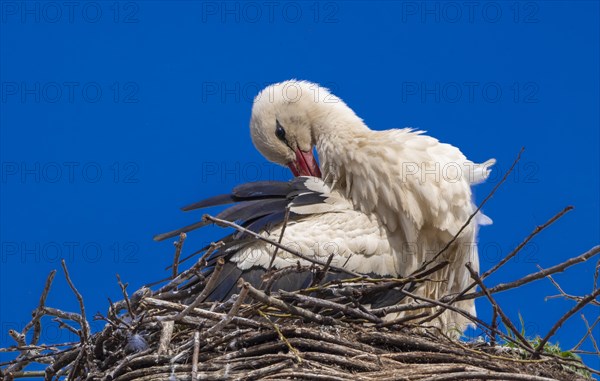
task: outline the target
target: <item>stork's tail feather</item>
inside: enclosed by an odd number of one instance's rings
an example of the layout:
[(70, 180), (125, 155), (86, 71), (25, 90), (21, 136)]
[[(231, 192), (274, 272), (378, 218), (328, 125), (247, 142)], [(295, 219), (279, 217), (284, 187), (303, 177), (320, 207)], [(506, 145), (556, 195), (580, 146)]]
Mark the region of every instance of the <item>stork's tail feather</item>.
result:
[(479, 211), (475, 217), (475, 219), (476, 223), (481, 226), (489, 225), (493, 224), (493, 220), (491, 218), (484, 214), (480, 211), (480, 213)]
[[(469, 181), (471, 185), (475, 185), (484, 182), (489, 176), (491, 172), (491, 168), (497, 161), (493, 158), (480, 164), (476, 164), (472, 165), (469, 169)], [(479, 211), (475, 217), (475, 221), (479, 226), (491, 225), (493, 222), (491, 218)]]
[(479, 164), (474, 164), (469, 170), (469, 181), (471, 185), (475, 185), (484, 182), (488, 177), (491, 171), (490, 167), (496, 163), (496, 160), (492, 158), (483, 163)]

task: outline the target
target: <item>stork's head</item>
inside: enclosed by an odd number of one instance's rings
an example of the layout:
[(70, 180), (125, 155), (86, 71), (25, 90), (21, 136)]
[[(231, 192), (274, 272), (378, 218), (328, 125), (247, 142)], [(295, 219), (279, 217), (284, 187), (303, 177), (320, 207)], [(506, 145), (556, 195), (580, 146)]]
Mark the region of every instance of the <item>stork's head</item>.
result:
[(324, 95), (329, 95), (326, 89), (322, 88), (315, 84), (304, 81), (291, 80), (269, 86), (260, 92), (254, 100), (250, 125), (252, 140), (257, 149), (270, 161), (289, 167), (295, 176), (310, 176), (321, 177), (321, 172), (313, 153), (316, 140), (314, 125), (323, 112), (322, 101)]

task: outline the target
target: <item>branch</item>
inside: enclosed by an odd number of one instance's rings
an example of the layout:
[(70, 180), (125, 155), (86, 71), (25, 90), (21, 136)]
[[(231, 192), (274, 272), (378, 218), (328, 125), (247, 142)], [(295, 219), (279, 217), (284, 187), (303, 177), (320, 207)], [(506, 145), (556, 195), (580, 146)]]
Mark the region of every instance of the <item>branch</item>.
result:
[(241, 278), (238, 284), (241, 289), (236, 300), (224, 319), (223, 319), (209, 329), (203, 332), (202, 339), (209, 337), (216, 332), (220, 331), (236, 316), (239, 309), (246, 298), (248, 294), (248, 290), (249, 284), (244, 282)]
[[(521, 251), (524, 246), (536, 236), (568, 212), (574, 208), (571, 206), (567, 206), (543, 224), (536, 227), (516, 248), (498, 263), (490, 269), (481, 275), (481, 280), (483, 280), (499, 269), (517, 254)], [(470, 285), (463, 289), (460, 293), (456, 295), (446, 303), (451, 304), (457, 300), (462, 300), (461, 298), (469, 291), (477, 285), (476, 282), (472, 282)], [(441, 309), (425, 321), (428, 321), (434, 319), (443, 313), (445, 309)]]
[(198, 363), (199, 349), (200, 339), (200, 335), (199, 331), (195, 330), (193, 338), (194, 346), (192, 358), (192, 365), (191, 380), (193, 381), (197, 381)]
[[(278, 242), (281, 245), (282, 240), (288, 223), (290, 211), (290, 207), (289, 204), (286, 208), (284, 219), (281, 231)], [(276, 246), (271, 258), (270, 262), (267, 268), (267, 271), (271, 270), (273, 264), (275, 260), (279, 247)]]
[(56, 274), (56, 270), (52, 270), (49, 274), (46, 280), (44, 288), (37, 307), (32, 313), (33, 317), (31, 321), (23, 328), (21, 334), (25, 336), (32, 326), (34, 327), (34, 331), (31, 342), (32, 345), (36, 345), (38, 343), (41, 333), (41, 327), (40, 320), (43, 315), (43, 309), (52, 284), (54, 278)]
[(533, 349), (528, 341), (522, 335), (516, 328), (510, 319), (506, 315), (501, 308), (494, 299), (489, 292), (487, 288), (483, 283), (477, 274), (475, 270), (474, 271), (468, 262), (466, 266), (472, 278), (478, 285), (482, 290), (492, 305), (495, 312), (499, 314), (503, 322), (514, 334), (521, 342), (525, 346), (532, 350)]
[(64, 258), (61, 263), (67, 282), (78, 300), (81, 314), (81, 321), (79, 321), (82, 331), (82, 337), (83, 341), (87, 344), (89, 343), (89, 339), (91, 335), (91, 331), (89, 325), (87, 321), (85, 312), (85, 308), (82, 295), (79, 292), (74, 285), (70, 277)]
[(179, 240), (175, 242), (174, 241), (175, 251), (172, 268), (172, 278), (176, 278), (178, 274), (178, 270), (179, 260), (184, 242), (187, 236), (185, 232), (181, 232), (179, 236)]
[(127, 308), (128, 311), (131, 318), (134, 319), (135, 316), (132, 309), (131, 305), (130, 300), (126, 291), (127, 285), (123, 284), (119, 275), (120, 274), (116, 274), (117, 280), (122, 292)]
[[(518, 280), (505, 284), (500, 284), (487, 290), (492, 294), (515, 288), (534, 281), (565, 270), (569, 267), (586, 261), (600, 253), (600, 245), (592, 248), (588, 251), (581, 255), (570, 259), (562, 263), (538, 272), (530, 274)], [(483, 296), (485, 292), (479, 291), (481, 292), (473, 292), (456, 299), (457, 300), (467, 300), (477, 298)], [(450, 300), (454, 297), (448, 296), (442, 299), (442, 301)]]
[(282, 301), (281, 300), (267, 295), (241, 279), (240, 280), (238, 287), (247, 287), (249, 293), (251, 297), (267, 305), (270, 305), (278, 308), (281, 310), (287, 311), (293, 314), (321, 324), (326, 324), (330, 325), (339, 324), (335, 319), (320, 315), (299, 307), (291, 305)]
[(570, 310), (561, 317), (554, 325), (550, 330), (546, 336), (542, 339), (536, 348), (536, 355), (540, 356), (539, 355), (543, 350), (545, 345), (548, 341), (561, 326), (564, 322), (598, 296), (600, 295), (600, 289), (596, 289), (590, 294), (586, 296)]
[(210, 292), (212, 292), (216, 285), (220, 274), (223, 268), (224, 262), (223, 258), (218, 258), (215, 268), (208, 281), (204, 287), (202, 291), (195, 300), (182, 311), (177, 314), (177, 315), (172, 319), (176, 321), (180, 320), (199, 305), (202, 302), (206, 299)]

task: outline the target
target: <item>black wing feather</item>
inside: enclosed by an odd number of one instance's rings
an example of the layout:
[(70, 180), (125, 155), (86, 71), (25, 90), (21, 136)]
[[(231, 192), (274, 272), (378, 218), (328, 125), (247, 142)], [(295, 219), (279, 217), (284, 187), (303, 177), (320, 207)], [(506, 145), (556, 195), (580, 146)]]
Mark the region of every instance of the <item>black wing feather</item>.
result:
[(236, 198), (231, 194), (222, 194), (202, 200), (198, 202), (185, 206), (180, 209), (183, 211), (187, 211), (204, 208), (223, 205), (230, 204), (236, 201)]
[(217, 215), (217, 218), (232, 221), (244, 221), (251, 220), (284, 210), (289, 202), (287, 199), (267, 199), (263, 200), (259, 200), (243, 201), (225, 210)]
[[(275, 226), (283, 222), (285, 218), (285, 211), (280, 211), (262, 217), (257, 219), (246, 226), (247, 229), (256, 233), (263, 231), (270, 231)], [(248, 238), (251, 235), (241, 232), (235, 234), (236, 239)], [(292, 213), (290, 213), (291, 218)]]
[(261, 198), (269, 197), (273, 198), (280, 197), (286, 197), (291, 190), (291, 182), (269, 181), (258, 181), (249, 183), (241, 184), (235, 187), (232, 192), (233, 196), (240, 199)]
[(181, 233), (184, 232), (186, 233), (205, 226), (209, 224), (209, 222), (203, 221), (199, 221), (199, 222), (192, 224), (182, 228), (165, 233), (155, 235), (153, 239), (156, 241), (162, 241), (177, 236)]

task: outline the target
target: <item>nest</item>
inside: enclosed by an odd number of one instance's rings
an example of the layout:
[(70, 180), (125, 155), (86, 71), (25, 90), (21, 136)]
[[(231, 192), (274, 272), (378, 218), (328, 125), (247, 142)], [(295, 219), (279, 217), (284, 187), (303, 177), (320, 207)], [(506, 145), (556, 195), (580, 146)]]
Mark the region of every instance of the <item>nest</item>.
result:
[[(87, 320), (83, 297), (72, 282), (64, 260), (62, 264), (65, 278), (79, 302), (80, 312), (68, 312), (45, 305), (56, 271), (50, 273), (32, 319), (21, 332), (9, 331), (16, 344), (0, 352), (14, 352), (15, 359), (0, 365), (0, 380), (30, 377), (58, 380), (148, 381), (155, 380), (338, 380), (367, 381), (399, 380), (422, 381), (463, 380), (512, 380), (519, 381), (586, 380), (600, 372), (584, 365), (575, 353), (600, 354), (592, 332), (600, 317), (590, 325), (585, 321), (588, 332), (570, 352), (558, 351), (548, 342), (564, 322), (587, 306), (600, 307), (598, 282), (600, 262), (596, 265), (592, 291), (585, 296), (567, 295), (550, 276), (600, 255), (600, 246), (552, 267), (535, 272), (512, 282), (489, 287), (483, 281), (510, 260), (532, 239), (571, 209), (567, 207), (532, 232), (528, 237), (494, 267), (480, 275), (468, 267), (473, 281), (462, 292), (432, 300), (411, 292), (407, 285), (428, 281), (427, 276), (443, 268), (447, 263), (426, 262), (417, 274), (405, 279), (373, 279), (366, 277), (323, 283), (324, 274), (332, 270), (328, 263), (314, 263), (308, 270), (316, 274), (311, 288), (292, 292), (270, 292), (268, 281), (297, 269), (289, 268), (270, 272), (261, 288), (239, 279), (239, 293), (225, 302), (201, 303), (211, 290), (223, 264), (221, 259), (211, 276), (205, 278), (200, 271), (205, 264), (202, 258), (184, 272), (178, 270), (185, 234), (177, 241), (171, 277), (166, 284), (154, 289), (144, 287), (130, 294), (119, 278), (124, 300), (111, 304), (107, 314), (94, 317), (107, 323), (102, 331), (93, 334)], [(528, 339), (505, 314), (494, 298), (495, 293), (518, 288), (528, 283), (549, 277), (563, 297), (575, 303), (542, 338)], [(429, 323), (446, 310), (457, 312), (483, 331), (480, 341), (462, 341), (449, 336)], [(357, 302), (366, 294), (392, 289), (405, 293), (407, 302), (396, 306), (377, 309)], [(41, 329), (48, 319), (79, 337), (76, 343), (40, 343)], [(495, 311), (491, 322), (485, 322), (456, 307), (456, 302), (484, 297)], [(243, 231), (244, 227), (206, 215), (206, 220)], [(587, 339), (597, 351), (591, 353), (579, 349)], [(403, 312), (403, 317), (390, 319), (388, 315)]]
[[(512, 283), (486, 288), (477, 274), (472, 275), (483, 291), (450, 295), (438, 300), (426, 300), (413, 294), (414, 302), (394, 307), (371, 309), (356, 303), (356, 296), (377, 288), (403, 287), (408, 279), (380, 280), (366, 278), (313, 286), (308, 290), (272, 293), (266, 288), (256, 288), (241, 279), (238, 285), (240, 292), (224, 303), (197, 303), (211, 287), (211, 279), (218, 274), (219, 268), (207, 279), (198, 272), (204, 264), (202, 260), (180, 274), (175, 266), (174, 275), (168, 283), (155, 290), (145, 287), (128, 296), (126, 284), (119, 281), (124, 297), (122, 301), (112, 303), (106, 316), (95, 316), (107, 323), (103, 331), (93, 334), (86, 319), (83, 298), (72, 283), (64, 261), (63, 268), (67, 280), (80, 303), (81, 312), (67, 312), (44, 305), (56, 271), (49, 275), (38, 307), (34, 310), (32, 321), (20, 332), (9, 332), (18, 345), (3, 350), (18, 352), (18, 358), (4, 365), (0, 378), (8, 380), (21, 377), (42, 377), (46, 379), (143, 381), (158, 380), (244, 380), (264, 379), (335, 380), (524, 380), (529, 381), (570, 380), (586, 380), (590, 374), (598, 372), (585, 366), (580, 360), (557, 355), (547, 350), (547, 343), (553, 332), (536, 343), (524, 338), (499, 309), (497, 316), (507, 327), (508, 332), (500, 331), (496, 319), (490, 325), (461, 311), (486, 332), (488, 340), (465, 342), (450, 338), (434, 327), (428, 328), (426, 322), (445, 309), (459, 310), (452, 306), (453, 301), (486, 296), (497, 307), (492, 295), (496, 292), (511, 289), (587, 260), (600, 252), (598, 247), (547, 270), (531, 274)], [(61, 327), (77, 334), (80, 339), (79, 343), (47, 345), (38, 343), (42, 319), (50, 315)], [(565, 314), (564, 320), (587, 304), (597, 304), (597, 289), (589, 295), (581, 298), (574, 308)], [(399, 309), (430, 312), (410, 315), (386, 322), (385, 316)], [(32, 363), (44, 364), (44, 371), (25, 370)], [(185, 237), (176, 243), (178, 257)], [(270, 276), (279, 276), (290, 268), (273, 272)], [(328, 269), (314, 267), (315, 275)]]

